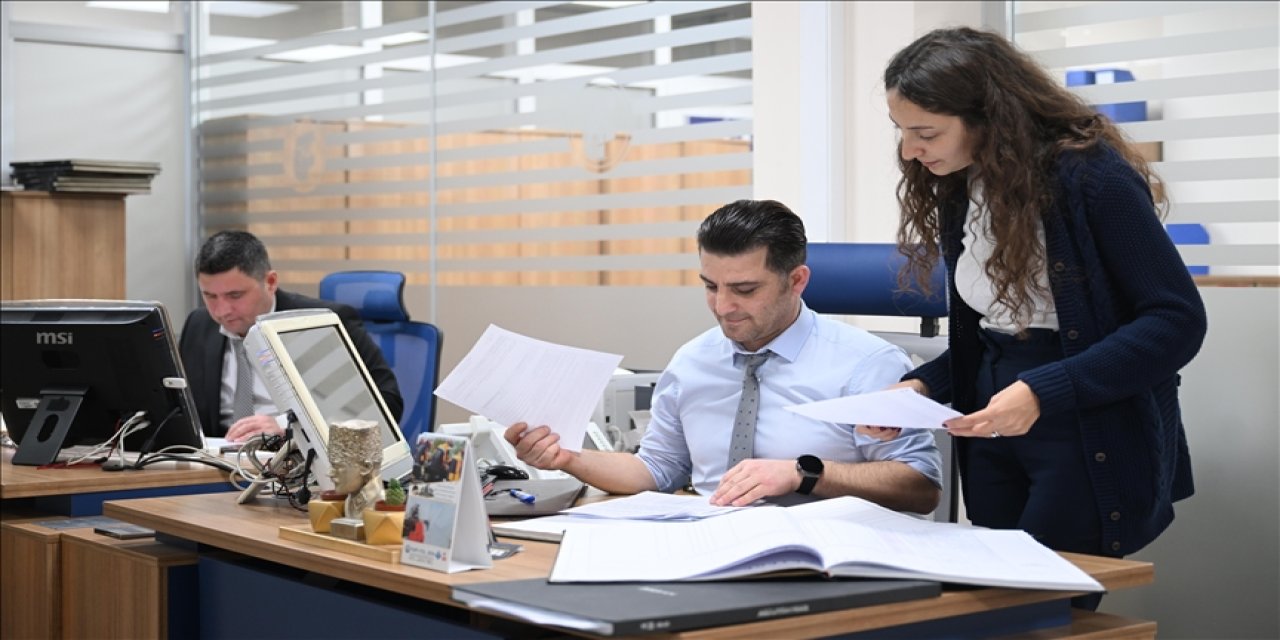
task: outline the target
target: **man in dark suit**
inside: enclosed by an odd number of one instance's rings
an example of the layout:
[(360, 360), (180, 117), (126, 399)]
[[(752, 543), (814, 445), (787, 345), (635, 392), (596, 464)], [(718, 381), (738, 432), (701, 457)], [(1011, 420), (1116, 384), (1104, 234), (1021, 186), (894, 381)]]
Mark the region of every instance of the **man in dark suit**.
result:
[[(262, 381), (257, 379), (246, 357), (236, 354), (242, 339), (259, 315), (275, 311), (314, 308), (330, 309), (339, 316), (389, 409), (398, 421), (401, 417), (404, 405), (395, 377), (378, 347), (368, 335), (354, 309), (349, 306), (292, 293), (277, 288), (278, 274), (271, 268), (266, 249), (257, 237), (245, 231), (224, 231), (211, 236), (202, 246), (195, 260), (195, 271), (205, 308), (191, 311), (182, 330), (179, 349), (205, 435), (226, 437), (229, 441), (240, 441), (259, 434), (281, 434), (283, 430), (274, 417), (277, 411)], [(242, 377), (242, 370), (252, 376), (252, 380)]]

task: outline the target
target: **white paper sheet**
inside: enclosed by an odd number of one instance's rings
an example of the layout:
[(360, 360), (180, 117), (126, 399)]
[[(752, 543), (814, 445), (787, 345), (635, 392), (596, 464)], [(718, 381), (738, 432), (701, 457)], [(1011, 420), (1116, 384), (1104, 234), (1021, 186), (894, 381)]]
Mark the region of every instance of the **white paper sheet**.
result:
[(505, 426), (525, 421), (532, 427), (547, 425), (561, 437), (559, 445), (566, 450), (580, 452), (590, 416), (623, 356), (554, 344), (534, 339), (490, 325), (471, 350), (438, 387), (434, 395)]
[(677, 495), (651, 491), (647, 491), (631, 496), (593, 503), (567, 509), (561, 512), (575, 517), (588, 518), (641, 520), (693, 520), (720, 515), (748, 507), (716, 506), (710, 504), (708, 496), (696, 495)]
[(831, 423), (889, 427), (943, 429), (943, 421), (963, 415), (908, 388), (899, 388), (784, 407), (786, 409), (803, 416)]

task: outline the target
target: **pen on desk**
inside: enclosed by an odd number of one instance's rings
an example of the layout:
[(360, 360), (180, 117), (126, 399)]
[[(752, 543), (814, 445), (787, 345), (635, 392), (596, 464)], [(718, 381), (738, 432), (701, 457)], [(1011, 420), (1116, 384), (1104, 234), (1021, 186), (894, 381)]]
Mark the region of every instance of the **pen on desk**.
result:
[(517, 499), (523, 503), (531, 505), (535, 503), (536, 499), (535, 495), (523, 491), (519, 489), (508, 489), (508, 494)]

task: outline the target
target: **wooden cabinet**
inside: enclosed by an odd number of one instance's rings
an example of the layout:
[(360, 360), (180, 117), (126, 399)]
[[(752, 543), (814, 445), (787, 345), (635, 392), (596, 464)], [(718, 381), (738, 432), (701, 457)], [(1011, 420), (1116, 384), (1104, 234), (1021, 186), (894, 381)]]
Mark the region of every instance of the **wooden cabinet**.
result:
[(61, 590), (61, 625), (63, 638), (110, 638), (133, 639), (191, 637), (197, 628), (193, 615), (169, 615), (175, 602), (194, 601), (196, 591), (196, 553), (149, 539), (119, 540), (94, 533), (92, 529), (74, 529), (63, 534), (61, 544), (62, 581)]
[[(60, 547), (61, 530), (46, 528), (33, 523), (41, 518), (34, 516), (14, 517), (6, 513), (0, 526), (0, 584), (4, 584), (4, 593), (0, 600), (0, 637), (8, 638), (52, 639), (61, 637), (61, 600), (58, 596), (61, 588)], [(43, 519), (57, 519), (57, 516), (44, 516)]]
[(56, 193), (32, 191), (0, 191), (0, 299), (94, 298), (99, 299), (125, 299), (125, 196), (121, 194)]
[(42, 526), (38, 522), (64, 519), (54, 515), (35, 516), (6, 514), (0, 528), (0, 577), (4, 585), (4, 597), (0, 599), (0, 638), (45, 639), (70, 638), (146, 638), (191, 637), (196, 629), (196, 621), (190, 612), (196, 590), (196, 552), (147, 539), (119, 540), (94, 533), (92, 528), (55, 529)]

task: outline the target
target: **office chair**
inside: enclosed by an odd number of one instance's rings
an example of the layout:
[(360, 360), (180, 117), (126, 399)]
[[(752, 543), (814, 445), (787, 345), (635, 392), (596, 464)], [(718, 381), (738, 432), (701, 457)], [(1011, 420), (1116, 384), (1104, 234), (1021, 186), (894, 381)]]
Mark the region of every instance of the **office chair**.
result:
[(906, 259), (892, 243), (810, 243), (807, 250), (811, 279), (802, 297), (807, 305), (816, 312), (851, 315), (914, 316), (921, 318), (920, 336), (935, 337), (938, 332), (938, 319), (947, 316), (945, 272), (940, 260), (931, 275), (928, 299), (915, 288), (902, 292), (898, 291), (897, 276)]
[(379, 346), (397, 379), (404, 402), (404, 412), (399, 426), (412, 447), (419, 433), (431, 432), (434, 424), (435, 405), (433, 391), (439, 375), (439, 361), (442, 338), (440, 330), (432, 324), (410, 320), (403, 301), (404, 273), (385, 271), (345, 271), (327, 274), (319, 284), (319, 298), (349, 305), (356, 309), (370, 335)]
[[(925, 360), (932, 359), (945, 348), (945, 340), (937, 336), (939, 319), (947, 316), (945, 272), (941, 260), (930, 275), (930, 295), (926, 298), (916, 287), (899, 292), (897, 276), (906, 259), (892, 243), (808, 243), (807, 263), (811, 271), (810, 281), (801, 297), (814, 312), (835, 314), (920, 317), (919, 337), (908, 334), (877, 334)], [(943, 499), (934, 515), (934, 519), (955, 522), (958, 517), (958, 475), (952, 439), (945, 432), (937, 431), (935, 437), (943, 462)]]

